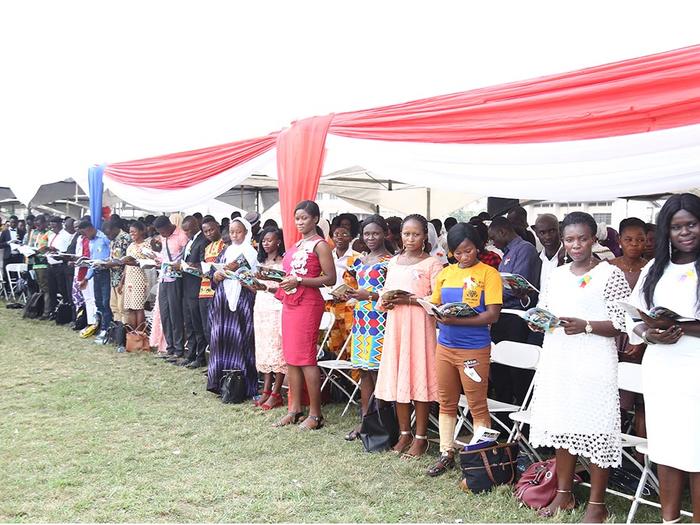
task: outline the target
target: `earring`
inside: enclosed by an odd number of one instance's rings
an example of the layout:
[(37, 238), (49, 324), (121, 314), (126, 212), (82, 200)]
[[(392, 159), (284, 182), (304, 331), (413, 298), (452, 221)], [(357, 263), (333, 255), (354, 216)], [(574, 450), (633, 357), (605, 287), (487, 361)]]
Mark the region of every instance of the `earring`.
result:
[(566, 264), (570, 262), (571, 262), (571, 260), (568, 253), (566, 253), (564, 259), (564, 263)]
[(671, 242), (670, 239), (668, 244), (669, 248), (669, 257), (670, 261), (672, 259), (673, 251), (673, 247)]

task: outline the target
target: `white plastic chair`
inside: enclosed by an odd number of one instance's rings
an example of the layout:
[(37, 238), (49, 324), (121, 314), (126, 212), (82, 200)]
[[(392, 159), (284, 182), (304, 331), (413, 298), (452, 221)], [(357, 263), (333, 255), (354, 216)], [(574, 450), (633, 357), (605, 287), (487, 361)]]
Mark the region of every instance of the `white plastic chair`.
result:
[[(351, 374), (345, 371), (352, 371), (353, 367), (350, 361), (342, 358), (347, 352), (347, 348), (352, 339), (352, 335), (349, 335), (342, 347), (336, 359), (328, 360), (318, 361), (319, 368), (324, 372), (326, 376), (321, 386), (321, 390), (330, 382), (343, 392), (348, 400), (346, 405), (340, 417), (345, 415), (351, 404), (357, 404), (356, 397), (360, 389), (361, 380), (357, 381), (353, 379)], [(345, 387), (333, 374), (341, 376), (351, 384), (354, 389), (350, 393)]]
[[(508, 433), (508, 441), (519, 439), (528, 454), (532, 455), (537, 461), (541, 461), (540, 457), (522, 433), (522, 428), (527, 422), (518, 420), (513, 416), (517, 413), (525, 412), (531, 399), (534, 385), (534, 379), (528, 387), (522, 406), (490, 399), (486, 399), (490, 415), (498, 425)], [(502, 341), (492, 346), (491, 353), (491, 362), (520, 369), (536, 370), (540, 355), (540, 346), (510, 341)], [(458, 409), (458, 419), (454, 436), (456, 440), (463, 425), (471, 430), (467, 417), (469, 410), (468, 402), (465, 396), (461, 394)], [(495, 414), (509, 414), (514, 423), (512, 425), (500, 418)]]
[[(15, 302), (17, 300), (16, 293), (16, 286), (22, 272), (26, 272), (28, 269), (28, 265), (25, 263), (12, 263), (5, 266), (5, 270), (7, 277), (8, 283), (10, 288), (10, 292)], [(19, 295), (23, 300), (27, 300), (26, 294), (23, 292)], [(13, 278), (12, 273), (16, 276)]]

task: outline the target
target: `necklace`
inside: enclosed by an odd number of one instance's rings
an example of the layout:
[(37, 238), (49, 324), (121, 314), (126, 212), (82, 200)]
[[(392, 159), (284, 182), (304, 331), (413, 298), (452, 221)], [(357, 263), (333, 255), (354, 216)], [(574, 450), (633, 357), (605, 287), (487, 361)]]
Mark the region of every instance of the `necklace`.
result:
[(402, 254), (404, 264), (407, 265), (411, 265), (416, 263), (422, 260), (422, 254), (421, 254), (417, 256), (413, 256), (409, 257), (406, 253)]
[[(645, 265), (646, 261), (637, 268), (635, 270), (633, 262), (629, 262), (625, 260), (624, 256), (623, 256), (620, 262), (621, 262), (622, 270), (630, 273), (634, 272), (638, 272), (641, 271), (641, 267)], [(638, 261), (640, 262), (645, 260), (643, 259), (642, 259)]]

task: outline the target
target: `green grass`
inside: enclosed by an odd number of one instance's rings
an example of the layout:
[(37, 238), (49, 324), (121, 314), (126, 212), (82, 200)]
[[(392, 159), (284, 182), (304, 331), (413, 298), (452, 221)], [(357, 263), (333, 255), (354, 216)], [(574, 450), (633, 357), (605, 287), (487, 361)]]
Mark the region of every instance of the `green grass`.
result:
[[(430, 457), (407, 463), (390, 454), (366, 454), (359, 442), (347, 443), (342, 437), (355, 423), (354, 414), (341, 418), (338, 405), (324, 408), (329, 424), (318, 432), (301, 433), (295, 428), (274, 429), (270, 426), (284, 410), (263, 413), (248, 404), (227, 406), (205, 390), (205, 377), (202, 373), (169, 365), (148, 354), (117, 354), (112, 348), (79, 339), (74, 331), (45, 322), (21, 320), (20, 311), (6, 310), (0, 302), (0, 352), (3, 362), (0, 385), (0, 521), (14, 522), (416, 522), (536, 522), (535, 512), (518, 507), (507, 486), (485, 495), (466, 495), (458, 490), (458, 469), (434, 480), (423, 474), (437, 452), (433, 444)], [(615, 521), (624, 521), (629, 503), (618, 498), (608, 497)], [(659, 521), (658, 511), (640, 509), (638, 520)], [(559, 516), (562, 521), (581, 521), (582, 508), (573, 513)], [(579, 499), (588, 493), (580, 489)]]

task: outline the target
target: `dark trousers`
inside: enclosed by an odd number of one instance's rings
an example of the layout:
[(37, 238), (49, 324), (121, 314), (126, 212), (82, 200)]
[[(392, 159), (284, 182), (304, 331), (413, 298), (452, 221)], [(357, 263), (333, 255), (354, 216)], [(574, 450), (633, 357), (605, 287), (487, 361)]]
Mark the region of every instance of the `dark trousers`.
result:
[[(201, 315), (204, 331), (205, 340), (207, 347), (210, 343), (210, 332), (209, 313), (209, 309), (213, 298), (200, 298), (199, 303), (200, 317)], [(204, 354), (202, 354), (202, 358), (204, 358)]]
[(197, 359), (203, 360), (206, 346), (206, 341), (204, 333), (204, 324), (201, 315), (197, 293), (193, 298), (191, 295), (183, 298), (183, 302), (185, 317), (185, 326), (187, 337), (187, 351), (185, 357), (191, 361)]
[[(499, 401), (519, 405), (523, 402), (529, 386), (534, 375), (534, 371), (519, 369), (499, 364), (492, 363), (490, 373), (491, 393), (489, 397)], [(524, 320), (514, 314), (502, 314), (498, 322), (491, 327), (491, 338), (494, 343), (502, 341), (510, 341), (528, 343), (531, 332)]]
[(65, 302), (68, 295), (65, 286), (65, 270), (64, 272), (65, 263), (60, 263), (62, 264), (49, 265), (48, 272), (48, 281), (50, 301), (49, 310), (50, 312), (54, 312), (58, 303), (58, 294), (60, 294), (63, 301)]
[(110, 274), (110, 270), (95, 270), (93, 278), (94, 288), (94, 292), (96, 307), (101, 319), (100, 328), (102, 330), (107, 330), (112, 322), (112, 312), (110, 306), (110, 297), (111, 291)]
[(183, 316), (182, 293), (182, 282), (180, 278), (172, 282), (160, 282), (158, 289), (158, 300), (162, 326), (167, 345), (167, 354), (174, 355), (180, 357), (184, 356), (184, 337)]
[(73, 305), (72, 293), (74, 277), (75, 272), (73, 267), (63, 263), (63, 280), (66, 293), (63, 300), (69, 304)]
[(33, 268), (36, 276), (36, 282), (39, 288), (39, 291), (43, 294), (44, 300), (44, 315), (49, 315), (51, 311), (50, 306), (49, 278), (48, 273), (48, 268)]

